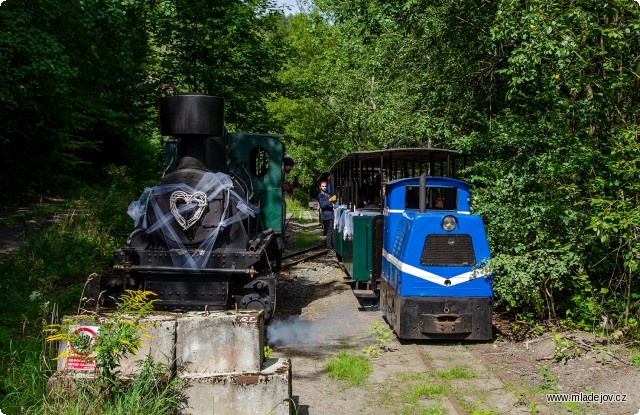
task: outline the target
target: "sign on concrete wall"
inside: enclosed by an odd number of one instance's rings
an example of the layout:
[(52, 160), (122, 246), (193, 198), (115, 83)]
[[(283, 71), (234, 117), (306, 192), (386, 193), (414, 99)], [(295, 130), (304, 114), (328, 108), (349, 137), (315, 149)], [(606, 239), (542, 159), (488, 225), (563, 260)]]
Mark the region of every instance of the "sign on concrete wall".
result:
[(66, 365), (66, 368), (72, 370), (96, 370), (95, 359), (95, 346), (97, 339), (99, 327), (95, 326), (80, 326), (73, 329), (72, 339), (68, 345), (68, 353)]

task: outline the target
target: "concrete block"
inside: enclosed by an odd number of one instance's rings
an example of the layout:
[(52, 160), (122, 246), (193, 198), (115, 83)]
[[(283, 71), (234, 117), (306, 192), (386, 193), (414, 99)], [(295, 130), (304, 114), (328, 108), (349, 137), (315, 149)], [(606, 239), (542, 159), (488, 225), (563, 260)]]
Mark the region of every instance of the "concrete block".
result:
[[(142, 332), (150, 337), (143, 336), (142, 341), (146, 346), (139, 348), (137, 355), (128, 355), (123, 358), (118, 369), (123, 377), (140, 373), (136, 363), (150, 355), (156, 363), (162, 363), (173, 371), (175, 370), (175, 341), (177, 318), (182, 315), (167, 313), (154, 315), (142, 319), (140, 323), (148, 329)], [(95, 366), (92, 362), (72, 353), (70, 356), (57, 359), (57, 371), (86, 372), (95, 371)], [(80, 320), (78, 325), (70, 327), (74, 330), (81, 330), (86, 335), (87, 341), (93, 341), (93, 337), (99, 336), (99, 326), (95, 322)], [(70, 350), (69, 342), (59, 342), (58, 349), (59, 354)], [(99, 322), (108, 319), (111, 315), (105, 314), (98, 318)]]
[(181, 412), (182, 415), (289, 415), (293, 413), (291, 374), (291, 363), (289, 359), (270, 359), (265, 364), (264, 369), (257, 373), (248, 373), (211, 376), (178, 376), (185, 386), (184, 391), (188, 407)]
[(187, 377), (208, 376), (247, 372), (256, 373), (260, 371), (264, 357), (264, 321), (262, 311), (246, 310), (247, 311), (231, 312), (192, 313), (178, 319), (176, 334), (176, 365), (180, 374)]
[(142, 342), (146, 345), (139, 349), (137, 354), (133, 355), (127, 355), (121, 360), (119, 368), (123, 376), (138, 374), (140, 370), (137, 363), (144, 360), (150, 355), (154, 362), (163, 364), (173, 372), (175, 371), (175, 348), (177, 319), (178, 315), (166, 314), (168, 315), (156, 315), (147, 317), (142, 320), (142, 324), (148, 329), (143, 332), (151, 337), (143, 337)]
[(95, 371), (83, 371), (59, 370), (50, 377), (47, 382), (47, 388), (50, 392), (55, 389), (63, 391), (69, 394), (72, 394), (84, 385), (87, 384), (91, 384), (98, 376)]

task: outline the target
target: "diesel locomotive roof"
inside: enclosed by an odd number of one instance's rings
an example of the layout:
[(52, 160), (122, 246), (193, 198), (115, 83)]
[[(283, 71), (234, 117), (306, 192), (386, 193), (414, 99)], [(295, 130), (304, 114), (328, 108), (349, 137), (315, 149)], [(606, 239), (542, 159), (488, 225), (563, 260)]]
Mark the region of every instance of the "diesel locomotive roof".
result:
[(340, 164), (351, 161), (376, 161), (382, 163), (383, 168), (387, 168), (389, 164), (394, 161), (403, 160), (415, 162), (442, 162), (455, 160), (455, 159), (467, 156), (464, 154), (453, 150), (432, 148), (402, 148), (398, 149), (388, 149), (372, 151), (353, 152), (338, 161), (332, 166), (331, 170), (334, 170)]

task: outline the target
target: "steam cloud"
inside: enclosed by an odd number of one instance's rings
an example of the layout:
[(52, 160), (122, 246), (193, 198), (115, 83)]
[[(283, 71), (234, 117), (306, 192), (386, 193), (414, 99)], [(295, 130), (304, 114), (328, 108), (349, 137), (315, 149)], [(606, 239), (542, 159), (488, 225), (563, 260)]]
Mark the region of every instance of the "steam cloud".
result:
[(267, 327), (267, 341), (271, 346), (298, 345), (303, 345), (312, 346), (317, 344), (321, 341), (336, 339), (340, 337), (346, 337), (350, 331), (348, 325), (353, 317), (353, 311), (350, 312), (351, 318), (346, 318), (347, 310), (342, 310), (329, 317), (318, 321), (302, 319), (300, 316), (293, 316), (285, 320), (272, 321)]

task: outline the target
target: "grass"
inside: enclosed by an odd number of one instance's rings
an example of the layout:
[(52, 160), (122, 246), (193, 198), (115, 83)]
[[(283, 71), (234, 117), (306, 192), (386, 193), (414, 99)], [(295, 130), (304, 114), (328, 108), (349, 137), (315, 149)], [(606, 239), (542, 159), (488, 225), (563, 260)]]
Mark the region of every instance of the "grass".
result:
[(301, 231), (297, 234), (296, 238), (295, 247), (298, 249), (302, 249), (310, 247), (319, 243), (324, 240), (324, 237), (308, 232)]
[(446, 408), (445, 409), (442, 405), (435, 403), (437, 404), (431, 404), (426, 406), (426, 407), (421, 409), (419, 413), (421, 415), (446, 415), (449, 413)]
[(469, 366), (464, 365), (460, 366), (455, 366), (449, 370), (443, 371), (436, 371), (434, 374), (444, 380), (459, 379), (471, 379), (476, 377), (475, 372)]
[(0, 227), (52, 215), (61, 210), (65, 212), (59, 219), (32, 233), (29, 239), (8, 258), (0, 262), (0, 370), (0, 409), (8, 414), (79, 414), (94, 413), (117, 414), (157, 414), (170, 413), (178, 407), (173, 403), (175, 387), (158, 383), (159, 375), (143, 376), (122, 394), (110, 394), (92, 384), (75, 391), (72, 399), (65, 393), (47, 393), (47, 381), (55, 371), (57, 363), (51, 359), (57, 354), (46, 346), (42, 329), (55, 317), (75, 313), (78, 306), (83, 284), (88, 275), (106, 269), (115, 248), (123, 243), (126, 235), (115, 237), (122, 229), (132, 229), (131, 220), (126, 216), (127, 206), (131, 199), (114, 184), (109, 192), (91, 188), (88, 193), (98, 195), (94, 198), (74, 201), (48, 207), (37, 208), (29, 212), (22, 212), (0, 221)]
[(49, 217), (58, 212), (73, 208), (74, 203), (65, 202), (67, 203), (44, 206), (46, 205), (39, 205), (29, 210), (18, 212), (10, 216), (4, 218), (0, 218), (0, 228), (24, 223), (37, 218)]
[[(369, 403), (378, 409), (378, 413), (416, 415), (444, 415), (449, 413), (448, 409), (442, 403), (446, 401), (447, 387), (433, 372), (390, 372), (384, 383), (374, 385), (371, 394), (376, 397)], [(389, 385), (396, 385), (390, 389)]]
[(115, 415), (169, 415), (175, 413), (176, 409), (181, 408), (183, 396), (179, 381), (175, 379), (169, 381), (168, 371), (164, 366), (154, 363), (151, 358), (140, 362), (140, 374), (128, 385), (119, 389), (117, 394), (103, 388), (94, 382), (85, 382), (78, 384), (75, 391), (70, 395), (69, 390), (61, 389), (53, 389), (52, 393), (48, 394), (40, 406), (32, 409), (35, 413), (45, 415), (56, 415), (60, 414), (77, 415), (84, 415), (88, 413), (97, 413)]
[[(433, 378), (429, 374), (419, 373), (407, 373), (400, 376), (403, 381), (401, 384), (404, 391), (401, 397), (403, 406), (402, 411), (403, 414), (438, 415), (444, 415), (448, 413), (447, 409), (439, 403), (441, 399), (447, 392), (446, 386), (433, 380), (425, 381)], [(422, 383), (411, 385), (417, 381)]]
[(286, 195), (285, 199), (286, 205), (286, 213), (292, 215), (292, 219), (298, 222), (303, 224), (316, 223), (320, 224), (318, 213), (319, 212), (311, 210), (308, 206), (308, 201), (304, 203), (298, 199), (290, 196)]
[(46, 375), (52, 373), (47, 366), (56, 364), (42, 356), (42, 343), (34, 339), (27, 339), (16, 342), (10, 342), (8, 350), (2, 352), (2, 363), (0, 363), (0, 408), (9, 414), (20, 413), (23, 408), (30, 408), (34, 403), (34, 398), (44, 396), (46, 389)]
[(363, 356), (352, 355), (346, 351), (342, 351), (331, 361), (325, 365), (325, 369), (328, 373), (330, 378), (339, 379), (345, 381), (351, 386), (362, 386), (372, 371), (371, 363)]
[(441, 384), (431, 383), (426, 383), (418, 385), (413, 386), (407, 391), (406, 391), (403, 397), (405, 403), (413, 404), (417, 403), (421, 399), (427, 397), (431, 397), (435, 395), (442, 395), (446, 394), (446, 390), (445, 386)]

